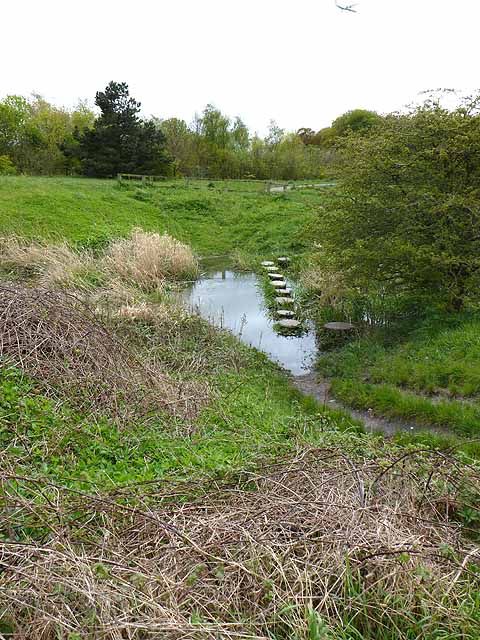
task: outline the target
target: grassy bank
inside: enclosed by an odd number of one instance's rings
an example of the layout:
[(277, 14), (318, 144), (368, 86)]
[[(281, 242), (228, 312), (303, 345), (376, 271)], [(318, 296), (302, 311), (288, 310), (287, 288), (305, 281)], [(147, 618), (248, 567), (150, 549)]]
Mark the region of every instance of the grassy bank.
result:
[[(478, 364), (480, 355), (480, 323), (477, 314), (436, 314), (432, 312), (418, 322), (416, 329), (412, 330), (405, 327), (391, 328), (387, 331), (377, 330), (369, 335), (351, 341), (344, 347), (324, 355), (319, 359), (318, 367), (321, 374), (332, 380), (332, 390), (346, 404), (360, 409), (373, 411), (375, 414), (426, 427), (444, 428), (459, 436), (476, 439), (480, 433), (480, 381)], [(471, 445), (470, 449), (480, 453), (479, 445)]]
[(132, 184), (120, 187), (115, 181), (69, 178), (0, 177), (0, 234), (54, 240), (66, 240), (84, 246), (97, 246), (114, 237), (127, 235), (134, 226), (141, 227), (147, 231), (167, 232), (180, 240), (188, 242), (200, 255), (217, 255), (230, 253), (239, 248), (248, 254), (295, 253), (304, 251), (309, 242), (302, 232), (303, 226), (313, 219), (313, 209), (321, 203), (322, 193), (314, 190), (295, 191), (279, 195), (240, 191), (236, 192), (224, 191), (222, 186), (210, 188), (204, 182), (199, 190), (183, 183), (158, 183), (152, 188), (143, 188)]

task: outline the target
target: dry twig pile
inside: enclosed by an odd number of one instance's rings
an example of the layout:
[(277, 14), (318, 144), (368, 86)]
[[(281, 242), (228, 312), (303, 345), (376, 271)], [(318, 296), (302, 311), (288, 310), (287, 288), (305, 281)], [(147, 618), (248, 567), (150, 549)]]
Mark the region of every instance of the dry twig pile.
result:
[[(353, 620), (359, 629), (370, 623), (386, 629), (400, 629), (417, 612), (433, 628), (444, 621), (458, 631), (464, 623), (459, 605), (465, 578), (472, 578), (472, 565), (480, 563), (480, 550), (465, 544), (455, 518), (460, 496), (466, 486), (478, 496), (480, 477), (474, 470), (436, 453), (409, 453), (385, 466), (370, 460), (350, 460), (337, 450), (308, 450), (299, 457), (268, 468), (261, 474), (244, 474), (234, 485), (173, 485), (151, 484), (120, 489), (109, 495), (89, 495), (28, 479), (14, 479), (13, 471), (3, 470), (7, 541), (1, 542), (0, 603), (16, 626), (14, 638), (52, 640), (77, 632), (80, 638), (131, 639), (158, 638), (309, 638), (308, 611), (313, 611), (338, 629)], [(18, 539), (19, 529), (34, 532), (35, 541)]]
[(120, 422), (133, 418), (145, 419), (163, 409), (187, 417), (194, 416), (205, 399), (205, 390), (172, 380), (151, 363), (143, 362), (101, 322), (84, 302), (74, 295), (65, 292), (38, 288), (34, 289), (20, 286), (0, 286), (0, 360), (17, 367), (38, 381), (47, 392), (63, 401), (65, 397), (77, 407), (90, 413), (106, 415)]

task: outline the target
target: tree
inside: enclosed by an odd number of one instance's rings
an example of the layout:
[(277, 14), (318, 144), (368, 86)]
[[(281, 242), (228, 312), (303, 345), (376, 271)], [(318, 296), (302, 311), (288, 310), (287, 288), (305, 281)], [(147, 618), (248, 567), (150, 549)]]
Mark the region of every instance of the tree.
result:
[(80, 142), (80, 151), (86, 176), (107, 177), (122, 173), (139, 173), (150, 174), (161, 173), (167, 168), (171, 161), (165, 153), (165, 137), (161, 129), (152, 122), (140, 120), (139, 115), (141, 104), (129, 95), (128, 84), (111, 81), (105, 90), (96, 94), (95, 103), (101, 110), (100, 116), (96, 119), (93, 129), (86, 131)]
[(479, 96), (466, 101), (453, 112), (442, 108), (437, 100), (431, 100), (406, 115), (390, 115), (377, 124), (367, 137), (359, 133), (348, 136), (341, 147), (340, 198), (333, 199), (319, 218), (318, 231), (322, 246), (318, 259), (325, 269), (339, 271), (352, 287), (393, 293), (400, 290), (425, 296), (430, 301), (436, 299), (457, 310), (473, 299), (478, 300), (480, 265), (480, 134)]
[(380, 115), (373, 111), (362, 109), (355, 109), (345, 113), (334, 120), (331, 126), (332, 132), (334, 137), (341, 137), (346, 135), (351, 132), (358, 133), (367, 132), (373, 127), (381, 122), (382, 118)]

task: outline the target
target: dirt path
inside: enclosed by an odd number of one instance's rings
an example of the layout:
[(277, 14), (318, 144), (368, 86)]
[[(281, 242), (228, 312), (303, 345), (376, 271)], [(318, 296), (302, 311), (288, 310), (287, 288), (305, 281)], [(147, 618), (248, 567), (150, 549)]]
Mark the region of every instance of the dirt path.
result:
[(445, 433), (444, 431), (430, 427), (421, 426), (414, 423), (409, 423), (377, 417), (372, 412), (368, 411), (355, 410), (341, 403), (330, 396), (330, 383), (326, 382), (317, 382), (315, 373), (309, 373), (301, 376), (297, 376), (293, 378), (293, 383), (296, 388), (304, 394), (314, 398), (324, 405), (330, 408), (346, 411), (354, 418), (363, 422), (367, 430), (372, 431), (380, 431), (387, 435), (392, 435), (400, 431), (407, 431), (409, 432), (427, 430), (433, 433)]

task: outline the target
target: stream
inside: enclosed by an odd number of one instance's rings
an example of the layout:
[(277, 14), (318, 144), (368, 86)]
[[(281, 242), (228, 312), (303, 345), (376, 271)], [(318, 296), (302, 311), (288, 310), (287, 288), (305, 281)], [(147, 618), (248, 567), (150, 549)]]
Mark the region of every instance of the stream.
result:
[(255, 273), (236, 272), (224, 264), (215, 261), (202, 264), (203, 272), (200, 278), (188, 292), (188, 301), (189, 306), (215, 325), (229, 330), (243, 342), (267, 354), (269, 358), (287, 370), (295, 377), (312, 371), (317, 348), (314, 328), (312, 323), (306, 325), (306, 330), (300, 335), (285, 336), (275, 330), (273, 321), (265, 304), (260, 280)]
[[(330, 408), (346, 410), (354, 418), (362, 421), (368, 431), (380, 431), (390, 436), (399, 431), (418, 431), (423, 429), (415, 424), (374, 416), (370, 411), (358, 411), (343, 405), (330, 396), (330, 386), (328, 382), (317, 382), (314, 370), (314, 364), (319, 347), (313, 323), (307, 321), (303, 333), (288, 336), (278, 332), (265, 303), (261, 280), (256, 273), (233, 270), (228, 261), (216, 258), (202, 261), (201, 265), (202, 271), (200, 278), (188, 289), (183, 292), (183, 300), (191, 309), (216, 326), (227, 329), (245, 343), (267, 354), (269, 358), (291, 373), (294, 386), (306, 395), (311, 396)], [(428, 432), (445, 433), (444, 430), (429, 428)]]

